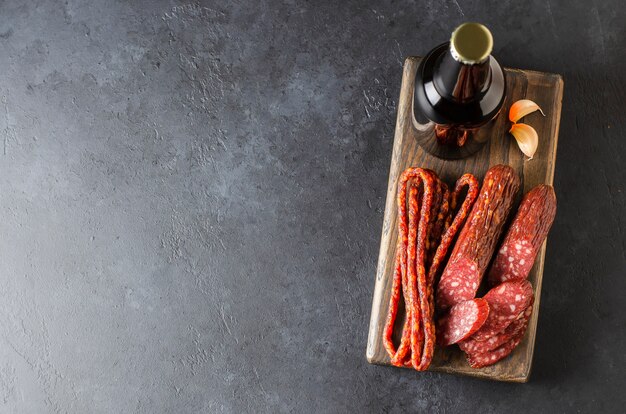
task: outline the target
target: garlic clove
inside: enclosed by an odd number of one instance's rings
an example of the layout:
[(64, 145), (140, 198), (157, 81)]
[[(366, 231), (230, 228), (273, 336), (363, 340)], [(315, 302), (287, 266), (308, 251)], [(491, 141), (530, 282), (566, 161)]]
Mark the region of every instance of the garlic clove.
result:
[(537, 149), (538, 145), (538, 135), (535, 129), (528, 125), (521, 123), (514, 123), (509, 131), (515, 138), (520, 149), (525, 155), (532, 159)]
[(530, 100), (526, 99), (522, 99), (515, 102), (511, 107), (509, 111), (509, 120), (514, 123), (515, 123), (525, 116), (535, 111), (539, 110), (544, 117), (545, 115), (539, 106), (534, 102)]

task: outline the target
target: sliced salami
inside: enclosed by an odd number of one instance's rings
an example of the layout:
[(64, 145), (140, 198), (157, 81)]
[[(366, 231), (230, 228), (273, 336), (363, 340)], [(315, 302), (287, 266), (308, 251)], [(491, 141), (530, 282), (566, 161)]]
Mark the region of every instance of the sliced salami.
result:
[(533, 308), (533, 304), (531, 300), (531, 304), (522, 312), (516, 318), (506, 329), (484, 341), (478, 341), (472, 338), (458, 343), (460, 349), (466, 353), (471, 354), (484, 353), (497, 348), (508, 342), (520, 332), (526, 330)]
[(458, 303), (473, 299), (478, 288), (481, 279), (477, 263), (470, 259), (462, 256), (448, 262), (443, 275), (439, 282), (437, 294), (437, 304), (440, 309), (446, 309)]
[(521, 311), (527, 309), (533, 297), (533, 290), (531, 284), (526, 280), (517, 280), (505, 282), (491, 289), (483, 298), (489, 303), (490, 311), (487, 320), (483, 325), (471, 338), (477, 341), (486, 341), (495, 335), (503, 331), (517, 318)]
[(446, 309), (457, 303), (463, 302), (474, 298), (483, 275), (491, 259), (497, 243), (499, 239), (520, 185), (520, 181), (517, 174), (510, 166), (498, 165), (489, 169), (486, 174), (478, 197), (452, 251), (448, 264), (444, 270), (437, 291), (437, 304), (440, 309)]
[(527, 323), (522, 330), (517, 331), (513, 337), (507, 342), (495, 349), (482, 353), (475, 353), (467, 354), (467, 360), (470, 366), (474, 368), (480, 368), (492, 365), (506, 357), (518, 346), (524, 337), (526, 331)]
[(547, 236), (556, 215), (556, 198), (553, 187), (546, 185), (539, 185), (526, 194), (521, 203), (515, 218), (495, 258), (488, 275), (488, 281), (491, 286), (510, 280), (525, 279), (531, 270), (538, 252)]
[(480, 368), (492, 365), (506, 357), (518, 346), (524, 335), (519, 335), (505, 344), (493, 350), (484, 353), (470, 354), (466, 357), (469, 364), (472, 368)]
[(437, 327), (437, 336), (439, 344), (443, 346), (447, 346), (463, 340), (467, 338), (477, 331), (486, 322), (489, 312), (489, 306), (486, 300), (482, 299), (475, 299), (457, 304), (451, 308), (449, 312), (443, 317), (439, 319)]

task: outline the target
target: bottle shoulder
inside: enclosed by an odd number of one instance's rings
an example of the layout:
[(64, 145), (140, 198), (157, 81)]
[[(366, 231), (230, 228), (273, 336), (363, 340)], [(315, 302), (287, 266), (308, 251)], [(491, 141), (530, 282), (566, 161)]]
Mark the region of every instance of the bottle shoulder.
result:
[(449, 50), (449, 41), (431, 50), (418, 66), (415, 82), (415, 111), (419, 110), (429, 119), (439, 124), (457, 124), (471, 126), (479, 125), (493, 118), (498, 112), (504, 100), (506, 89), (505, 74), (498, 62), (491, 56), (485, 61), (482, 67), (460, 63), (448, 58)]

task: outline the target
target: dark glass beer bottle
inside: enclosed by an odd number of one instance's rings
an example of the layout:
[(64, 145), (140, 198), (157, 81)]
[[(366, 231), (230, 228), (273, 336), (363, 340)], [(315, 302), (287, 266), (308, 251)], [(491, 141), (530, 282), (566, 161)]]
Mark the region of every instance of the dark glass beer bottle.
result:
[(499, 112), (504, 101), (506, 89), (504, 73), (498, 62), (490, 55), (493, 47), (493, 39), (489, 30), (483, 25), (476, 23), (464, 23), (455, 29), (449, 42), (440, 45), (429, 52), (419, 65), (416, 76), (414, 98), (414, 112), (417, 122), (431, 121), (433, 134), (419, 134), (420, 145), (427, 151), (440, 158), (455, 159), (466, 157), (478, 151), (489, 138), (489, 130), (485, 127)]

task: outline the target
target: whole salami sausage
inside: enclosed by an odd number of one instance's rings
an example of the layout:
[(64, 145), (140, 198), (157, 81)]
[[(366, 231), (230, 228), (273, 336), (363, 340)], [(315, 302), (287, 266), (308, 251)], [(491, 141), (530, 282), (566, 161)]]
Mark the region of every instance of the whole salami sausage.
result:
[(469, 337), (479, 329), (486, 322), (489, 312), (489, 306), (487, 301), (483, 299), (474, 299), (454, 305), (447, 314), (438, 320), (437, 335), (438, 343), (442, 346), (447, 346), (463, 340)]
[(550, 229), (556, 214), (556, 197), (553, 187), (546, 185), (540, 185), (528, 192), (523, 199), (513, 222), (496, 256), (488, 274), (488, 282), (492, 287), (508, 280), (525, 279), (528, 275), (534, 263), (536, 256)]
[(519, 176), (511, 167), (503, 165), (496, 165), (488, 170), (484, 179), (478, 198), (473, 207), (469, 217), (459, 236), (447, 265), (443, 273), (437, 289), (437, 304), (440, 309), (446, 309), (457, 303), (463, 302), (474, 298), (484, 273), (489, 263), (510, 211), (520, 184)]
[(507, 328), (517, 317), (520, 313), (528, 307), (533, 297), (533, 290), (531, 284), (526, 280), (507, 281), (491, 289), (483, 298), (489, 303), (490, 313), (484, 325), (471, 337), (475, 340), (480, 341), (485, 341)]
[(532, 299), (530, 305), (522, 312), (516, 318), (506, 329), (484, 341), (478, 341), (472, 338), (459, 342), (458, 344), (461, 350), (468, 354), (484, 353), (497, 348), (506, 343), (516, 336), (519, 331), (526, 331), (533, 308), (533, 303)]

